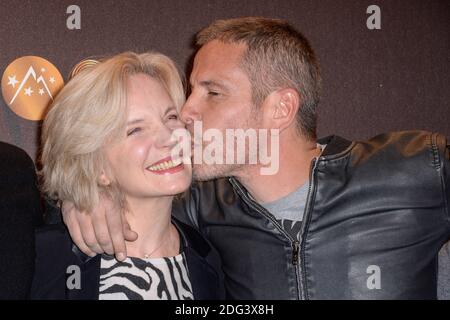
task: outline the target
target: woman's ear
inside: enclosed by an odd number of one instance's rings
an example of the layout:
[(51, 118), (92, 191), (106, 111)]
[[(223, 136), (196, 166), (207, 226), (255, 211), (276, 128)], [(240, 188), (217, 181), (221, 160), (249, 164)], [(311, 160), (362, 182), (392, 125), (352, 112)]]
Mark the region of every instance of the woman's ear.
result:
[(295, 126), (295, 121), (297, 114), (299, 110), (300, 102), (300, 97), (297, 91), (293, 89), (289, 88), (278, 90), (278, 91), (274, 93), (274, 102), (272, 118), (277, 128), (281, 131), (289, 127), (294, 124)]
[(109, 186), (111, 184), (111, 180), (109, 179), (104, 171), (103, 170), (98, 179), (98, 183), (103, 186)]

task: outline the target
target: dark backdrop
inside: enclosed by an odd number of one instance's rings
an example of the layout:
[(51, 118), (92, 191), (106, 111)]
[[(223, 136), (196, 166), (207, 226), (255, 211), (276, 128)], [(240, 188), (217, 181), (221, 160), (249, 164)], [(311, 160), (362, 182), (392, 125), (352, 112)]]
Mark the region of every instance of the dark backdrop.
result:
[[(163, 0), (129, 0), (119, 1), (89, 0), (49, 0), (17, 1), (0, 0), (0, 74), (16, 58), (27, 55), (41, 56), (54, 64), (66, 79), (73, 65), (88, 56), (113, 54), (128, 50), (139, 51), (156, 50), (171, 56), (184, 71), (193, 49), (190, 45), (194, 33), (215, 19), (254, 15), (287, 19), (303, 32), (310, 40), (321, 62), (324, 81), (324, 94), (319, 110), (319, 135), (338, 134), (351, 139), (363, 139), (385, 131), (412, 129), (422, 129), (438, 131), (450, 136), (450, 60), (450, 0), (444, 0), (354, 0), (255, 0), (249, 1)], [(35, 159), (40, 122), (24, 120), (13, 113), (1, 99), (0, 106), (0, 139), (23, 148)], [(67, 30), (66, 25), (66, 7), (76, 3), (81, 9), (81, 30)], [(381, 9), (381, 30), (369, 30), (366, 26), (367, 6), (377, 4)]]

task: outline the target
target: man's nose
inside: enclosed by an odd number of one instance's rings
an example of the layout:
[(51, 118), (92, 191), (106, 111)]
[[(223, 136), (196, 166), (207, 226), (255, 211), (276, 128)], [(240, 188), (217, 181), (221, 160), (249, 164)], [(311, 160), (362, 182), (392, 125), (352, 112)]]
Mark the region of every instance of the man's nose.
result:
[(192, 125), (195, 121), (199, 121), (201, 120), (201, 116), (198, 102), (195, 101), (195, 97), (191, 94), (186, 101), (181, 110), (180, 117), (183, 122), (188, 125)]

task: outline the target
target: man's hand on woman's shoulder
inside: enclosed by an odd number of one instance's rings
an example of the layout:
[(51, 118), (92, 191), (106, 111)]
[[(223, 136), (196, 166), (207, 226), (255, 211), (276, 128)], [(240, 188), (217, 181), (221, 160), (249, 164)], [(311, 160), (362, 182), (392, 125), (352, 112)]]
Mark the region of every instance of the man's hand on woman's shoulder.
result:
[(61, 208), (64, 222), (66, 225), (73, 241), (81, 251), (90, 256), (94, 256), (101, 253), (114, 254), (118, 260), (123, 261), (127, 255), (125, 240), (130, 241), (135, 241), (138, 235), (131, 229), (123, 214), (118, 208), (114, 206), (111, 200), (106, 197), (102, 197), (92, 212), (80, 212), (70, 201), (64, 201)]

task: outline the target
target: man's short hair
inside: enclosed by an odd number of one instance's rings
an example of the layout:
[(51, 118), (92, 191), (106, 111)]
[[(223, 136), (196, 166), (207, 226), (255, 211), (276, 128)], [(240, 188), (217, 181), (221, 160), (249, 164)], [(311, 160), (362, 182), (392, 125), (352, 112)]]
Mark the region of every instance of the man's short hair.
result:
[(321, 79), (319, 67), (315, 54), (306, 38), (286, 21), (259, 17), (245, 17), (236, 19), (218, 20), (197, 33), (196, 44), (200, 47), (211, 41), (216, 40), (227, 43), (244, 43), (248, 46), (241, 62), (241, 67), (247, 74), (252, 85), (252, 93), (253, 103), (259, 106), (270, 93), (278, 89), (289, 87), (294, 89), (299, 93), (301, 100), (300, 110), (297, 116), (297, 128), (307, 139), (316, 140), (316, 124), (317, 120), (316, 109), (320, 99), (321, 85)]

